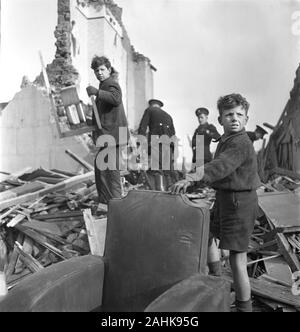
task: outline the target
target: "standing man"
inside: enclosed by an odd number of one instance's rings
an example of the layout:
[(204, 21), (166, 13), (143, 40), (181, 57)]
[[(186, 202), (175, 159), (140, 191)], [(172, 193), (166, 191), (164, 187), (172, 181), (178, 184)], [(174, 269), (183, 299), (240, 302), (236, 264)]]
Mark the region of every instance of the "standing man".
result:
[(212, 139), (217, 140), (221, 137), (216, 128), (214, 125), (208, 123), (208, 117), (209, 113), (208, 109), (201, 107), (196, 110), (195, 113), (197, 117), (199, 122), (199, 126), (198, 127), (195, 131), (192, 140), (191, 146), (193, 151), (193, 155), (192, 162), (194, 167), (193, 168), (196, 166), (196, 142), (197, 135), (204, 135), (204, 163), (210, 162), (212, 159), (212, 154), (210, 150), (210, 146)]
[(253, 131), (247, 131), (247, 133), (251, 141), (254, 142), (260, 139), (263, 139), (264, 137), (268, 132), (264, 129), (261, 127), (257, 125), (255, 131), (251, 132)]
[[(99, 197), (99, 202), (107, 204), (110, 199), (115, 198), (121, 198), (122, 194), (122, 189), (119, 162), (119, 152), (120, 146), (128, 144), (125, 139), (124, 143), (119, 136), (119, 128), (125, 128), (128, 134), (128, 125), (122, 100), (122, 91), (116, 79), (117, 74), (110, 62), (108, 58), (104, 57), (95, 56), (92, 60), (91, 66), (97, 79), (100, 81), (99, 89), (92, 86), (87, 86), (87, 92), (89, 96), (96, 96), (96, 100), (97, 110), (99, 115), (102, 128), (97, 127), (97, 124), (94, 113), (92, 122), (97, 128), (93, 133), (93, 138), (95, 145), (98, 138), (103, 135), (111, 135), (115, 141), (115, 145), (109, 147), (116, 152), (116, 169), (109, 169), (101, 170), (97, 161), (98, 154), (109, 146), (108, 145), (100, 147), (95, 159), (95, 175), (96, 185)], [(127, 133), (127, 140), (129, 136)]]
[[(149, 107), (145, 111), (139, 126), (138, 134), (146, 136), (147, 130), (148, 128), (148, 155), (151, 156), (151, 137), (152, 135), (160, 137), (163, 135), (166, 135), (171, 138), (176, 134), (174, 126), (172, 117), (166, 112), (162, 108), (164, 105), (162, 101), (156, 99), (152, 99), (148, 101)], [(157, 153), (159, 158), (159, 171), (154, 171), (152, 172), (156, 179), (155, 186), (157, 190), (162, 190), (161, 186), (157, 180), (159, 175), (163, 175), (164, 179), (164, 184), (167, 189), (172, 183), (172, 178), (174, 174), (174, 145), (169, 148), (171, 148), (170, 152), (170, 170), (162, 170), (162, 148), (161, 144)]]

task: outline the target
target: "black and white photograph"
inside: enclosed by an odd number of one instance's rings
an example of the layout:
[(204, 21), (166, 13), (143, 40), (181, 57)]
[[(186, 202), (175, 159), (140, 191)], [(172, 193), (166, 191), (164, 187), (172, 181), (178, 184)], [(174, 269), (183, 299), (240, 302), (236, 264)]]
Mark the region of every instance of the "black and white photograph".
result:
[(208, 312), (300, 312), (300, 0), (0, 0), (0, 312), (81, 312), (96, 313), (98, 327), (122, 327), (130, 330), (139, 327), (201, 327), (200, 314)]

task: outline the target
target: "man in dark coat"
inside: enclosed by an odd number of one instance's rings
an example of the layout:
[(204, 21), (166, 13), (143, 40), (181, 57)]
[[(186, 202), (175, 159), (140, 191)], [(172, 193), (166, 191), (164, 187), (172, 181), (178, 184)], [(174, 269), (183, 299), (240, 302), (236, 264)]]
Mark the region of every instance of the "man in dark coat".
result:
[(197, 135), (203, 135), (204, 137), (204, 163), (210, 162), (212, 159), (212, 154), (210, 150), (210, 145), (212, 140), (218, 140), (221, 136), (214, 125), (208, 123), (208, 117), (209, 113), (208, 109), (201, 107), (196, 110), (195, 113), (197, 117), (199, 122), (199, 126), (198, 127), (195, 131), (192, 139), (192, 143), (193, 157), (192, 162), (195, 167), (196, 163), (196, 143)]
[(164, 107), (164, 103), (159, 100), (155, 99), (151, 99), (149, 102), (149, 107), (145, 111), (143, 116), (138, 130), (138, 134), (146, 136), (147, 130), (149, 126), (149, 131), (148, 135), (160, 135), (158, 136), (165, 135), (171, 137), (175, 135), (175, 130), (172, 117), (160, 107)]
[(269, 133), (264, 129), (261, 127), (257, 125), (255, 131), (251, 132), (253, 131), (247, 131), (247, 133), (251, 141), (254, 142), (260, 139), (262, 139), (265, 137), (263, 136)]
[[(148, 129), (148, 154), (151, 158), (151, 147), (153, 151), (153, 146), (151, 146), (151, 136), (155, 136), (160, 137), (163, 135), (170, 137), (174, 137), (176, 134), (174, 126), (172, 117), (166, 112), (161, 108), (164, 106), (163, 102), (157, 99), (150, 99), (149, 102), (149, 107), (145, 111), (141, 120), (138, 130), (138, 134), (146, 137)], [(164, 175), (164, 185), (167, 189), (173, 182), (172, 178), (175, 177), (175, 181), (177, 181), (177, 177), (174, 172), (174, 146), (175, 145), (171, 144), (170, 157), (170, 170), (162, 170), (162, 147), (160, 144), (158, 155), (159, 153), (159, 172), (155, 171), (149, 174), (155, 174), (156, 178), (160, 175)], [(158, 191), (162, 189), (157, 180), (155, 186)]]
[[(95, 56), (92, 61), (91, 67), (94, 71), (96, 77), (100, 82), (99, 89), (92, 86), (87, 87), (87, 92), (89, 96), (96, 96), (96, 104), (102, 128), (99, 128), (94, 113), (93, 116), (93, 123), (97, 128), (93, 133), (93, 139), (95, 144), (102, 135), (110, 135), (114, 142), (105, 146), (101, 146), (95, 159), (95, 179), (100, 203), (106, 203), (112, 198), (120, 198), (122, 195), (122, 190), (119, 161), (119, 147), (127, 145), (127, 141), (129, 136), (128, 131), (128, 126), (123, 104), (122, 99), (122, 92), (120, 87), (115, 78), (116, 73), (109, 60), (105, 57)], [(102, 169), (101, 160), (101, 152), (109, 147), (108, 153), (112, 152), (116, 162), (116, 169)], [(119, 137), (119, 129), (124, 127), (125, 137)], [(110, 157), (106, 156), (105, 163)]]

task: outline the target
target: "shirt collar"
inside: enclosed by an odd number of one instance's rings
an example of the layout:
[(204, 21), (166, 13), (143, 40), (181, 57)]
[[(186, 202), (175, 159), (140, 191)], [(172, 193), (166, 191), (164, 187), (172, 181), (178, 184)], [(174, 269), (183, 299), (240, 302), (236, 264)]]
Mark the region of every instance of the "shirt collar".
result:
[(246, 134), (245, 128), (240, 131), (239, 132), (227, 135), (223, 134), (220, 138), (215, 141), (216, 142), (220, 141), (220, 142), (224, 143), (225, 142), (229, 139), (233, 137), (234, 137)]

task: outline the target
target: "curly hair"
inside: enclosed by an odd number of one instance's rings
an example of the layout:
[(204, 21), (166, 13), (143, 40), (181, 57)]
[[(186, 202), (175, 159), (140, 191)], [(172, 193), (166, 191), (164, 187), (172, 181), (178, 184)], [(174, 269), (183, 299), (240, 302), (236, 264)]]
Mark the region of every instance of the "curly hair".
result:
[(238, 106), (242, 106), (242, 108), (246, 110), (246, 112), (247, 114), (250, 106), (250, 104), (242, 95), (234, 93), (229, 95), (228, 95), (219, 98), (217, 105), (219, 112), (220, 116), (224, 110), (228, 110), (234, 108)]
[(111, 75), (116, 75), (116, 77), (118, 73), (117, 72), (112, 66), (110, 61), (107, 57), (103, 56), (100, 57), (100, 56), (95, 55), (92, 60), (91, 65), (91, 69), (95, 70), (102, 65), (106, 65), (104, 66), (108, 69), (111, 69)]

